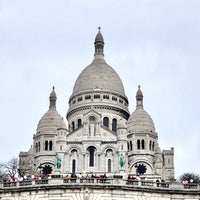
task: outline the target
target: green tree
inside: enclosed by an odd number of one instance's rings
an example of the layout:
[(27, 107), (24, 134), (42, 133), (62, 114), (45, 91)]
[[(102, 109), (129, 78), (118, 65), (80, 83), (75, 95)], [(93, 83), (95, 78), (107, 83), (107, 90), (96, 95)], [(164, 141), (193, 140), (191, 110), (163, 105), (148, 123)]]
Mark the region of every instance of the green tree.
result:
[(187, 172), (189, 173), (185, 173), (180, 176), (178, 180), (181, 182), (187, 180), (189, 184), (190, 183), (200, 183), (200, 175), (195, 173), (193, 173)]

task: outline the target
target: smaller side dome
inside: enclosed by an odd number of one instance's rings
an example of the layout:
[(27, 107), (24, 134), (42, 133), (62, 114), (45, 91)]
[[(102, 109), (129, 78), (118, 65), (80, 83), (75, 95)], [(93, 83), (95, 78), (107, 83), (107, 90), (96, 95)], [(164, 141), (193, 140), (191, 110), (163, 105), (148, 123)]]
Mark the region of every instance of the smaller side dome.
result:
[(143, 108), (143, 94), (140, 88), (140, 86), (138, 86), (138, 90), (136, 94), (136, 109), (131, 115), (128, 120), (127, 125), (127, 127), (128, 131), (134, 133), (147, 132), (147, 133), (151, 132), (155, 133), (155, 128), (154, 123), (151, 117)]
[(64, 129), (66, 129), (66, 125), (63, 119), (59, 113), (55, 110), (54, 109), (50, 109), (43, 115), (38, 124), (37, 129), (37, 133), (40, 134), (46, 133), (47, 134), (55, 134), (59, 128)]
[(57, 97), (55, 92), (55, 88), (53, 86), (53, 89), (50, 95), (49, 99), (50, 103), (49, 110), (43, 115), (38, 124), (37, 129), (37, 134), (44, 134), (42, 133), (51, 134), (55, 134), (58, 128), (66, 129), (66, 125), (63, 119), (59, 113), (57, 112), (56, 107), (56, 101)]
[(147, 132), (147, 133), (151, 132), (155, 133), (155, 128), (154, 123), (150, 115), (143, 109), (136, 109), (131, 115), (129, 119), (128, 118), (127, 127), (128, 131), (129, 131), (133, 133), (139, 132), (137, 133), (143, 132)]

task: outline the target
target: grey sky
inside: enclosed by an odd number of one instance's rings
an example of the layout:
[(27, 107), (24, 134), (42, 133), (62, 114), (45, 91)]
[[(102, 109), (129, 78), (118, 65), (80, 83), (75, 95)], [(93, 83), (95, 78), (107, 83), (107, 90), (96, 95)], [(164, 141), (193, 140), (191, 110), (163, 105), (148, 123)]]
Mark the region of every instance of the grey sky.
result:
[(65, 118), (68, 107), (68, 100), (71, 94), (75, 81), (79, 74), (93, 59), (94, 49), (93, 43), (97, 32), (97, 27), (101, 25), (105, 43), (105, 59), (118, 73), (122, 80), (130, 103), (129, 109), (132, 114), (135, 108), (135, 95), (139, 83), (144, 95), (144, 108), (151, 116), (154, 121), (159, 138), (159, 142), (161, 149), (175, 148), (175, 167), (176, 177), (185, 172), (193, 172), (200, 173), (200, 135), (199, 131), (200, 117), (200, 67), (200, 1), (196, 0), (89, 0), (82, 1), (78, 0), (23, 0), (0, 0), (0, 89), (1, 93), (0, 104), (1, 137), (0, 148), (0, 161), (7, 161), (13, 157), (18, 156), (19, 151), (27, 151), (32, 143), (32, 137), (43, 114), (48, 110), (49, 102), (49, 95), (54, 84), (57, 95), (57, 110)]

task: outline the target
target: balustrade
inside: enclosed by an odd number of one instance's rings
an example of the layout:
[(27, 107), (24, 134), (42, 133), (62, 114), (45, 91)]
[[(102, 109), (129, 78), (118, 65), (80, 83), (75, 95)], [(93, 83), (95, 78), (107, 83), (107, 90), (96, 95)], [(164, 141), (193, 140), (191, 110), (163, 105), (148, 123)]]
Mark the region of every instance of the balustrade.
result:
[(53, 178), (51, 177), (47, 178), (29, 179), (17, 181), (4, 181), (0, 184), (0, 188), (2, 189), (20, 187), (27, 187), (43, 185), (64, 185), (68, 184), (81, 185), (81, 184), (86, 185), (100, 185), (104, 184), (115, 185), (119, 185), (131, 187), (147, 187), (165, 189), (171, 189), (188, 190), (195, 190), (199, 191), (200, 189), (200, 185), (198, 184), (184, 184), (186, 185), (176, 183), (174, 184), (163, 182), (143, 181), (137, 180), (113, 178), (101, 177), (78, 177), (74, 178), (68, 177), (61, 177), (60, 175), (60, 178)]

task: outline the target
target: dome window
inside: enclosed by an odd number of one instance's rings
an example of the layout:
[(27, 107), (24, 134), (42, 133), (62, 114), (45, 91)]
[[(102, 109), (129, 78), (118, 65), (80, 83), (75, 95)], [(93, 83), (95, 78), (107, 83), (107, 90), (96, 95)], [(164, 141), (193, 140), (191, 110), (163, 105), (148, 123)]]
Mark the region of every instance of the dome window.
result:
[(103, 99), (109, 99), (109, 95), (103, 95)]
[(86, 95), (85, 98), (85, 100), (91, 99), (91, 95)]
[(71, 103), (75, 104), (76, 102), (76, 100), (72, 100), (74, 101)]
[(123, 104), (123, 100), (121, 99), (119, 99), (119, 103)]
[(78, 97), (78, 102), (82, 101), (82, 96), (80, 97)]
[(112, 100), (115, 101), (117, 101), (117, 97), (113, 96), (112, 95)]
[(109, 127), (109, 118), (108, 117), (104, 117), (103, 120), (103, 126), (107, 127), (108, 129)]
[(94, 97), (94, 99), (100, 99), (100, 94), (95, 94)]

